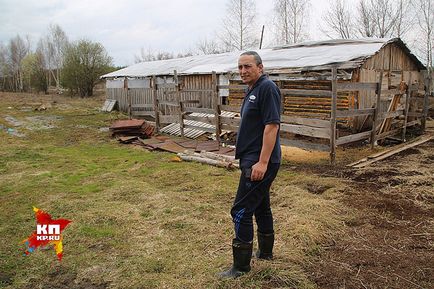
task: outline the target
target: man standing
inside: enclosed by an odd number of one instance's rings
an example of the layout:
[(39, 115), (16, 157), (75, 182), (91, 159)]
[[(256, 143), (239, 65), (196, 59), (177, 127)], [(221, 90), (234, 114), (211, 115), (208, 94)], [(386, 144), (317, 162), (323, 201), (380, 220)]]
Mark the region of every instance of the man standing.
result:
[(281, 101), (280, 91), (276, 85), (263, 74), (263, 65), (260, 56), (255, 51), (249, 51), (241, 54), (238, 61), (239, 74), (243, 82), (249, 86), (241, 108), (241, 121), (237, 137), (235, 158), (240, 159), (241, 176), (235, 200), (231, 212), (235, 229), (235, 237), (232, 244), (233, 254), (233, 264), (230, 269), (219, 274), (222, 277), (235, 278), (249, 271), (252, 254), (253, 238), (253, 225), (252, 218), (254, 214), (257, 225), (258, 244), (259, 248), (256, 254), (256, 258), (271, 259), (274, 240), (274, 232), (269, 190), (272, 183), (276, 176), (280, 166), (281, 154), (279, 136)]

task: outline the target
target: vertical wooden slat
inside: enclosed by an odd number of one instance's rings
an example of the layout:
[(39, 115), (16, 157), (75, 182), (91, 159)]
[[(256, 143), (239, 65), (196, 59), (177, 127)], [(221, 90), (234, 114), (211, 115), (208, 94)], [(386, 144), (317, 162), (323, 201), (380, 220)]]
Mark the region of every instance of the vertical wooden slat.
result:
[(184, 137), (184, 129), (183, 114), (183, 110), (182, 103), (180, 95), (180, 86), (178, 77), (177, 72), (178, 71), (174, 70), (174, 74), (175, 88), (175, 102), (176, 100), (179, 106), (178, 109), (178, 113), (180, 129), (181, 137)]
[(337, 137), (336, 128), (336, 121), (337, 99), (337, 68), (333, 66), (332, 71), (332, 85), (331, 114), (330, 123), (331, 127), (330, 142), (330, 160), (332, 165), (334, 165), (336, 161), (336, 135)]
[(124, 91), (126, 95), (126, 99), (128, 104), (128, 111), (129, 119), (133, 118), (132, 117), (131, 104), (131, 96), (129, 92), (128, 83), (128, 79), (126, 76), (124, 79)]
[(374, 113), (373, 118), (373, 122), (371, 134), (371, 149), (373, 149), (376, 143), (377, 125), (378, 127), (380, 109), (381, 99), (382, 82), (383, 78), (383, 70), (381, 70), (380, 73), (376, 91), (376, 100)]
[(430, 73), (427, 72), (429, 71), (424, 71), (424, 86), (425, 92), (423, 106), (423, 115), (421, 119), (421, 125), (422, 131), (424, 134), (426, 127), (426, 119), (428, 115), (429, 105), (429, 97), (431, 80), (430, 77)]
[(409, 108), (410, 104), (410, 101), (412, 93), (412, 88), (411, 90), (412, 82), (412, 74), (410, 71), (409, 76), (409, 81), (407, 89), (405, 105), (404, 112), (404, 121), (402, 134), (401, 139), (404, 143), (406, 141), (406, 137), (405, 139), (406, 133), (406, 129), (407, 125)]
[(218, 87), (216, 72), (214, 70), (212, 73), (212, 91), (213, 89), (212, 96), (213, 104), (215, 111), (215, 119), (216, 139), (219, 144), (220, 144), (221, 125), (220, 122), (220, 114), (221, 114), (219, 102)]
[(152, 78), (151, 84), (153, 101), (154, 106), (155, 120), (155, 127), (156, 133), (158, 133), (160, 129), (160, 120), (158, 99), (157, 90), (156, 78), (155, 74)]

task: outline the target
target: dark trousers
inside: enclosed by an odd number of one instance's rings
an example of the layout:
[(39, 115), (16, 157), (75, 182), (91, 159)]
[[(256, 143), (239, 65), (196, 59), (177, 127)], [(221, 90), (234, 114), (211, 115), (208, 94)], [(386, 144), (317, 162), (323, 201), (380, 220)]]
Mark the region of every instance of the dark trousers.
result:
[(235, 238), (242, 242), (248, 243), (253, 241), (253, 214), (255, 218), (259, 232), (266, 234), (274, 233), (272, 212), (270, 206), (270, 195), (269, 191), (272, 183), (276, 176), (280, 166), (278, 163), (274, 164), (270, 163), (265, 174), (263, 179), (260, 181), (251, 181), (250, 178), (246, 177), (246, 170), (250, 169), (254, 162), (243, 166), (245, 162), (241, 161), (241, 174), (238, 188), (235, 200), (231, 212), (235, 228)]

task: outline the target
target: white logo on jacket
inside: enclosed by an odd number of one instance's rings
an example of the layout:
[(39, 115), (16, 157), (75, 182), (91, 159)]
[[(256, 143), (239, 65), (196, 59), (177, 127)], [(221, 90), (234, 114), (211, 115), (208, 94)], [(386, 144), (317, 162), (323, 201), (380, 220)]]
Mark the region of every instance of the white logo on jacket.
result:
[(255, 99), (256, 101), (256, 96), (254, 95), (250, 95), (248, 100), (250, 101), (248, 102), (254, 103)]

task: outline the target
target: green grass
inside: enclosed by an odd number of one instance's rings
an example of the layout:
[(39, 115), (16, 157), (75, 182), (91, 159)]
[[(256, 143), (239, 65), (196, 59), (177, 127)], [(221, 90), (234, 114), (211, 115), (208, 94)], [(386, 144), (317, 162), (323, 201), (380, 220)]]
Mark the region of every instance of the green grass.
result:
[[(304, 264), (321, 252), (320, 242), (341, 228), (345, 214), (336, 196), (343, 185), (333, 179), (308, 176), (298, 172), (282, 170), (273, 186), (272, 205), (276, 223), (276, 258), (273, 262), (254, 261), (251, 273), (236, 280), (218, 280), (214, 275), (231, 264), (232, 222), (229, 213), (238, 182), (238, 172), (195, 163), (171, 161), (172, 154), (160, 152), (149, 152), (140, 148), (119, 144), (98, 128), (109, 126), (112, 121), (126, 116), (116, 113), (107, 114), (97, 112), (102, 101), (58, 98), (52, 108), (45, 112), (23, 111), (19, 108), (33, 101), (29, 96), (4, 97), (0, 96), (0, 124), (8, 125), (2, 117), (9, 115), (21, 120), (28, 116), (61, 116), (55, 122), (56, 128), (40, 130), (18, 129), (27, 135), (20, 139), (0, 130), (0, 233), (2, 237), (0, 244), (0, 288), (91, 288), (96, 287), (127, 288), (316, 288), (305, 271)], [(36, 252), (23, 258), (24, 245), (20, 243), (36, 228), (32, 205), (45, 210), (55, 218), (66, 218), (73, 221), (64, 232), (64, 258), (59, 264), (53, 250)], [(328, 188), (322, 195), (308, 193), (305, 185), (313, 182), (321, 184)]]

